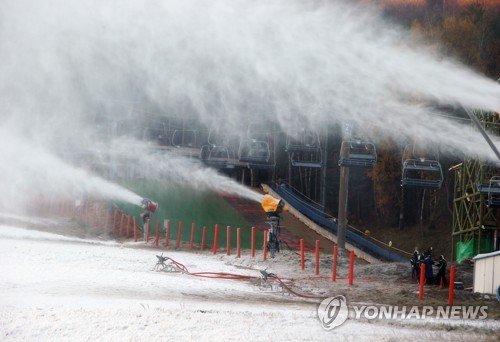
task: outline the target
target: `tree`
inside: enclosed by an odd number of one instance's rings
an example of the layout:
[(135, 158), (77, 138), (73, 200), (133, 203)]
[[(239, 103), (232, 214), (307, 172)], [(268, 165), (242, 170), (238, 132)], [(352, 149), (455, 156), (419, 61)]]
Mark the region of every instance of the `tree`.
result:
[(378, 146), (378, 158), (377, 163), (373, 169), (369, 171), (368, 175), (372, 179), (375, 196), (375, 207), (381, 223), (385, 225), (395, 225), (398, 220), (401, 203), (401, 190), (400, 186), (401, 178), (401, 152), (398, 148), (398, 144), (389, 139)]
[(475, 23), (468, 18), (462, 18), (449, 17), (444, 20), (440, 39), (443, 44), (443, 49), (446, 55), (458, 56), (464, 64), (474, 67), (478, 69), (483, 69), (483, 62), (480, 55), (482, 45), (481, 34)]

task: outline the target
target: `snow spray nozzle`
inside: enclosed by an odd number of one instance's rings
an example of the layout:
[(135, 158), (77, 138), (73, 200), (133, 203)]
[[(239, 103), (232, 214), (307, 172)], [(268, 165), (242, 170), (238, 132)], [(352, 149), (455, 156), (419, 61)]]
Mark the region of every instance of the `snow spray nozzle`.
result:
[(147, 198), (143, 198), (141, 201), (141, 204), (143, 208), (144, 209), (151, 212), (155, 212), (159, 204)]
[(282, 211), (286, 211), (287, 209), (283, 200), (281, 199), (274, 198), (273, 196), (266, 194), (263, 198), (261, 203), (262, 207), (266, 213), (274, 213), (278, 214), (282, 212)]

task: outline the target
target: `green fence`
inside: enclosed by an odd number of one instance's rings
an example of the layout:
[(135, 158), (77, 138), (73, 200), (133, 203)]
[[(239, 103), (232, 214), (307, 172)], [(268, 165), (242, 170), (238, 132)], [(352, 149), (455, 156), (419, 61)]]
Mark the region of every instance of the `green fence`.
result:
[(462, 242), (460, 241), (456, 243), (456, 261), (460, 263), (461, 262), (466, 259), (474, 256), (478, 254), (487, 253), (493, 251), (493, 240), (483, 237), (481, 238), (480, 247), (478, 243), (478, 238), (475, 237), (466, 242)]

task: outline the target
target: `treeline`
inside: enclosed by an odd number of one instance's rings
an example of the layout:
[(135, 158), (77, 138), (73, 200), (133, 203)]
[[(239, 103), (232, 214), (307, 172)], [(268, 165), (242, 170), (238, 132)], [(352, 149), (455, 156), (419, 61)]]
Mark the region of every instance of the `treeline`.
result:
[(463, 63), (496, 80), (500, 77), (500, 1), (496, 0), (379, 0), (387, 16), (410, 28), (414, 34), (413, 38), (433, 44), (440, 53), (451, 58), (458, 59)]

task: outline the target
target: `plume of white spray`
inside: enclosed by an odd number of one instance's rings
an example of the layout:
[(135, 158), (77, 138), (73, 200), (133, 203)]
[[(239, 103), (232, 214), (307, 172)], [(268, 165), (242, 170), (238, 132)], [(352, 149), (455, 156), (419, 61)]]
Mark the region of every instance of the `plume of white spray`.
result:
[(93, 174), (88, 170), (81, 169), (71, 165), (64, 161), (59, 157), (42, 147), (27, 143), (8, 132), (0, 130), (2, 137), (6, 138), (10, 145), (0, 144), (0, 159), (6, 162), (0, 163), (0, 179), (2, 186), (2, 195), (0, 199), (0, 208), (12, 211), (18, 211), (28, 205), (30, 201), (38, 197), (53, 200), (80, 198), (87, 196), (94, 198), (106, 198), (140, 205), (141, 197), (128, 189), (113, 183)]
[[(422, 101), (432, 101), (447, 105), (496, 110), (500, 109), (500, 87), (494, 82), (457, 63), (432, 54), (416, 45), (407, 45), (407, 32), (388, 22), (373, 8), (343, 1), (261, 0), (216, 0), (200, 2), (193, 0), (158, 1), (147, 4), (126, 0), (119, 3), (93, 0), (83, 2), (4, 0), (0, 9), (0, 99), (3, 128), (10, 133), (0, 136), (2, 149), (17, 175), (2, 167), (2, 189), (12, 195), (16, 193), (13, 185), (41, 183), (46, 191), (54, 178), (67, 179), (66, 187), (72, 187), (71, 172), (55, 177), (48, 170), (56, 164), (50, 151), (56, 146), (93, 149), (96, 142), (94, 117), (99, 103), (111, 99), (131, 101), (139, 106), (175, 116), (196, 115), (209, 126), (223, 126), (228, 133), (243, 130), (249, 121), (276, 120), (285, 131), (297, 125), (318, 129), (328, 122), (356, 122), (363, 133), (376, 141), (380, 132), (404, 140), (414, 138), (451, 153), (469, 153), (485, 159), (494, 159), (479, 133), (443, 117), (438, 109), (429, 110), (418, 104)], [(117, 120), (136, 117), (139, 125), (142, 118), (132, 105), (131, 111), (107, 113)], [(200, 168), (190, 177), (205, 177), (208, 172)], [(74, 170), (73, 179), (80, 179), (84, 185), (80, 171)], [(13, 153), (2, 146), (16, 146), (19, 153)], [(169, 173), (176, 174), (176, 164), (169, 165)], [(213, 188), (225, 183), (221, 179)], [(38, 163), (37, 171), (29, 168)]]
[(137, 166), (136, 171), (143, 178), (157, 182), (164, 182), (194, 189), (200, 191), (209, 191), (218, 192), (235, 195), (255, 201), (262, 202), (263, 195), (219, 173), (214, 169), (208, 168), (197, 159), (190, 159), (176, 153), (176, 149), (165, 150), (161, 153), (142, 142), (128, 138), (115, 139), (107, 149), (106, 153), (110, 155), (112, 160), (119, 158), (123, 160), (129, 160), (129, 165), (136, 163)]

